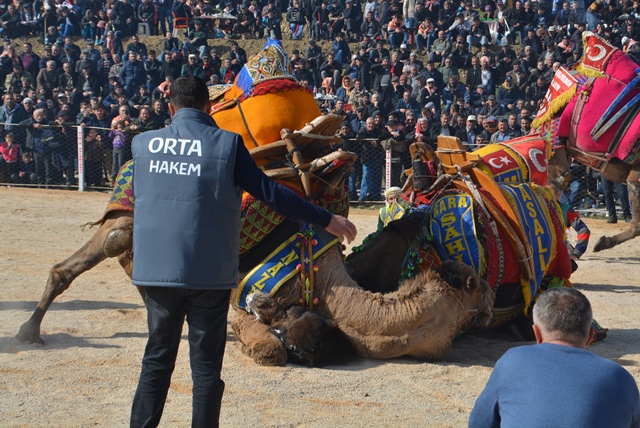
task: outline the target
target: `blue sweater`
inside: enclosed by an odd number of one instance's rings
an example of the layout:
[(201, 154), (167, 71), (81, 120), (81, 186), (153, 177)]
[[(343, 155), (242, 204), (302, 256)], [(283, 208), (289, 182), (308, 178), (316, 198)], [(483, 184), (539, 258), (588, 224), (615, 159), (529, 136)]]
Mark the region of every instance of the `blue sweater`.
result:
[(470, 416), (469, 427), (516, 427), (521, 428), (534, 427), (627, 428), (640, 426), (640, 405), (638, 389), (633, 376), (618, 364), (595, 355), (586, 350), (560, 345), (544, 343), (538, 345), (517, 347), (509, 350), (498, 360), (485, 388), (477, 400)]

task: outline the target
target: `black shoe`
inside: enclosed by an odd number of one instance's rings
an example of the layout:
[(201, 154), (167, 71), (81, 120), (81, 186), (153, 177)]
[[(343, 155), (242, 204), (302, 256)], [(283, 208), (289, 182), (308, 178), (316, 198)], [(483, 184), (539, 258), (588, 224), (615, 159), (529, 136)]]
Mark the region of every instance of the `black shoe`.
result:
[(616, 224), (617, 222), (617, 217), (613, 216), (614, 217), (610, 217), (607, 219), (607, 223), (612, 224)]
[(630, 215), (624, 215), (623, 217), (624, 221), (628, 223), (632, 221), (632, 215), (628, 214)]

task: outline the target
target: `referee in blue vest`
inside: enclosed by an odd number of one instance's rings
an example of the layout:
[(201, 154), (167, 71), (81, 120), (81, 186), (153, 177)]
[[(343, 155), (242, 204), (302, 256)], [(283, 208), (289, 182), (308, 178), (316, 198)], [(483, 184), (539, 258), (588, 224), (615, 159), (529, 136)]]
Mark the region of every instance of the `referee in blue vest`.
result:
[(238, 284), (239, 246), (242, 188), (287, 218), (304, 221), (321, 226), (342, 240), (353, 241), (357, 232), (355, 225), (345, 218), (335, 215), (305, 200), (268, 178), (255, 164), (239, 135), (219, 129), (209, 113), (210, 105), (207, 86), (197, 76), (176, 79), (171, 88), (169, 109), (173, 117), (171, 125), (160, 130), (146, 132), (135, 137), (131, 145), (135, 163), (134, 186), (135, 198), (133, 284), (146, 287), (146, 298), (149, 338), (145, 349), (139, 383), (134, 397), (131, 416), (131, 427), (156, 427), (160, 421), (176, 359), (185, 317), (189, 326), (188, 336), (193, 384), (192, 427), (217, 427), (224, 387), (220, 374), (225, 347), (227, 318), (231, 290)]

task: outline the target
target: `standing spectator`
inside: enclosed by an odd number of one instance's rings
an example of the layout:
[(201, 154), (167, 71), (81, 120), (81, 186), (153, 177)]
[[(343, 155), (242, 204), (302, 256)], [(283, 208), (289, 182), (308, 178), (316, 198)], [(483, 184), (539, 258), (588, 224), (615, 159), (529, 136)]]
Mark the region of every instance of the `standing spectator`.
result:
[(28, 119), (28, 116), (23, 107), (15, 102), (15, 97), (11, 94), (5, 94), (3, 98), (4, 104), (0, 108), (0, 121), (3, 125), (5, 133), (15, 131), (15, 126), (21, 122)]
[(402, 160), (403, 153), (408, 146), (404, 131), (398, 129), (398, 122), (394, 119), (390, 119), (385, 125), (385, 130), (383, 130), (380, 136), (380, 144), (383, 149), (387, 151), (391, 151), (390, 168), (391, 186), (396, 187), (401, 186), (401, 176), (403, 167)]
[[(595, 332), (592, 322), (592, 311), (590, 303), (584, 295), (573, 288), (554, 288), (546, 291), (539, 296), (533, 308), (533, 329), (537, 345), (511, 348), (499, 359), (483, 391), (477, 399), (469, 420), (469, 427), (521, 426), (524, 419), (531, 426), (553, 426), (557, 425), (578, 426), (636, 427), (640, 422), (640, 401), (636, 381), (627, 371), (616, 363), (597, 356), (585, 349), (594, 340)], [(544, 370), (540, 370), (539, 361), (546, 361)], [(515, 378), (528, 379), (528, 382), (513, 382)], [(558, 391), (562, 391), (562, 399), (558, 399)]]
[(14, 141), (14, 134), (9, 132), (5, 136), (5, 141), (0, 144), (0, 172), (2, 176), (9, 180), (17, 173), (18, 161), (19, 154), (21, 149), (19, 144)]
[[(49, 146), (50, 137), (44, 138), (44, 127), (47, 123), (46, 117), (43, 109), (39, 108), (33, 112), (33, 116), (20, 122), (19, 126), (27, 129), (26, 148), (33, 151), (34, 155), (36, 173), (39, 187), (43, 186), (48, 187), (52, 182), (53, 168), (51, 162), (51, 150)], [(7, 103), (6, 97), (11, 95), (5, 95), (5, 106)]]
[(617, 223), (618, 219), (615, 201), (615, 195), (619, 200), (623, 214), (623, 219), (628, 222), (631, 221), (632, 216), (629, 201), (628, 188), (626, 184), (614, 182), (602, 176), (601, 175), (602, 189), (608, 214), (607, 223)]
[(38, 74), (36, 79), (37, 83), (37, 89), (38, 93), (44, 94), (44, 96), (50, 99), (53, 97), (53, 89), (57, 87), (59, 78), (58, 73), (56, 69), (56, 63), (52, 60), (48, 60), (45, 67), (40, 70)]
[(93, 186), (100, 186), (104, 184), (102, 177), (102, 161), (104, 154), (104, 143), (102, 138), (97, 129), (91, 128), (87, 130), (85, 138), (84, 154), (85, 168), (86, 169), (85, 176), (86, 185), (90, 187)]
[(173, 4), (173, 0), (158, 0), (155, 4), (157, 9), (157, 21), (160, 27), (161, 34), (172, 33), (173, 31), (173, 19), (171, 11)]
[(381, 200), (381, 184), (384, 152), (380, 144), (380, 139), (381, 131), (375, 125), (375, 119), (371, 117), (366, 120), (364, 131), (358, 132), (357, 138), (363, 140), (362, 164), (363, 168), (362, 184), (360, 189), (359, 202)]
[(25, 71), (29, 73), (32, 76), (37, 76), (40, 68), (39, 64), (40, 62), (40, 57), (36, 54), (33, 51), (31, 43), (25, 42), (23, 46), (23, 53), (19, 57)]
[(152, 49), (148, 51), (147, 59), (144, 62), (144, 67), (147, 77), (147, 90), (150, 94), (155, 87), (159, 85), (163, 79), (162, 72), (162, 63), (156, 59), (156, 51)]
[(121, 120), (115, 123), (115, 128), (109, 133), (109, 137), (112, 141), (112, 166), (111, 173), (112, 177), (116, 177), (118, 172), (125, 161), (125, 152), (127, 144), (127, 136), (124, 131), (125, 125), (124, 121)]

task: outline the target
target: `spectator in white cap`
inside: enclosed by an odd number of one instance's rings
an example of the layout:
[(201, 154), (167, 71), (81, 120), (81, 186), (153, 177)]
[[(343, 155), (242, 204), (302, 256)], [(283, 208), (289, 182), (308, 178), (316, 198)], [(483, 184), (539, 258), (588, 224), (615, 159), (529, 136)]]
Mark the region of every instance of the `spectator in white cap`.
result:
[(475, 143), (477, 135), (481, 132), (477, 128), (477, 119), (475, 115), (469, 115), (466, 120), (465, 128), (457, 131), (455, 136), (460, 139), (463, 144), (468, 151), (472, 151), (478, 148)]

